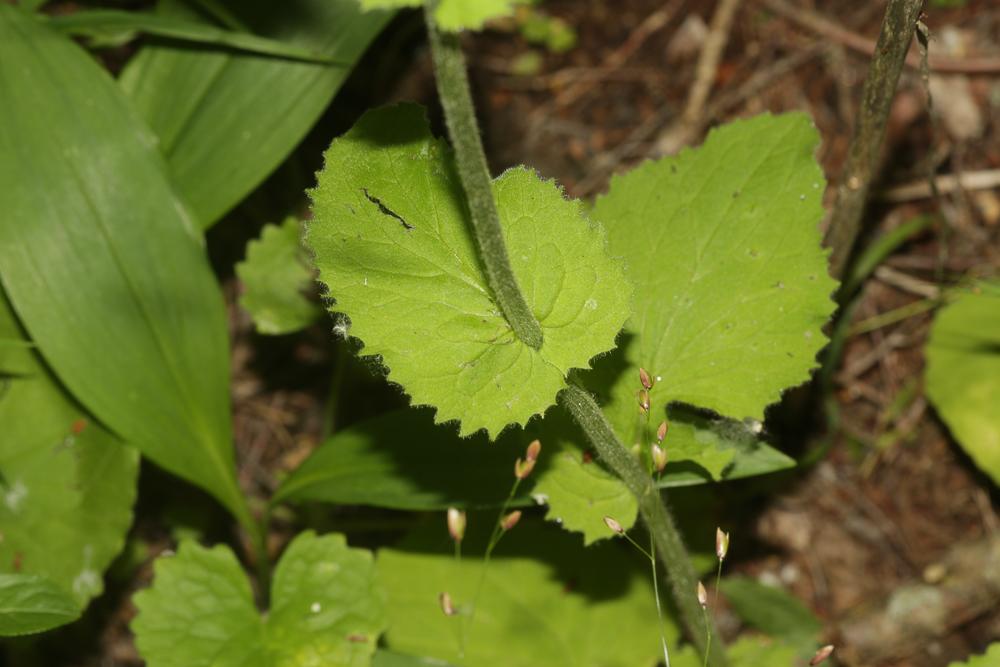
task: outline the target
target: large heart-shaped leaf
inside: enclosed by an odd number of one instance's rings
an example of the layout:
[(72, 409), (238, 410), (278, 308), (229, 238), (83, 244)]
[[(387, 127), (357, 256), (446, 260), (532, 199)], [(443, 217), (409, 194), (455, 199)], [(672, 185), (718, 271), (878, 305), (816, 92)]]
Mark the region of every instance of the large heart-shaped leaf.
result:
[[(259, 35), (288, 42), (342, 64), (330, 65), (293, 61), (266, 56), (170, 43), (149, 44), (126, 66), (119, 81), (137, 111), (157, 136), (179, 192), (192, 209), (200, 225), (207, 228), (241, 200), (286, 158), (318, 119), (348, 75), (351, 68), (392, 15), (389, 11), (362, 12), (356, 0), (288, 0), (278, 3), (262, 0), (224, 0), (210, 4), (230, 21)], [(196, 20), (207, 20), (179, 0), (162, 0), (158, 10), (167, 16)]]
[(22, 323), (56, 375), (88, 410), (118, 435), (164, 467), (211, 491), (247, 524), (251, 521), (235, 479), (231, 442), (227, 332), (224, 305), (195, 227), (172, 189), (151, 135), (135, 117), (115, 82), (80, 47), (16, 7), (0, 3), (0, 168), (4, 215), (0, 223), (0, 279)]
[(249, 582), (232, 552), (221, 545), (208, 550), (192, 542), (182, 544), (176, 555), (157, 559), (153, 587), (134, 596), (139, 613), (132, 625), (138, 648), (150, 667), (280, 667), (334, 665), (345, 667), (368, 667), (379, 635), (385, 627), (383, 598), (374, 578), (374, 565), (370, 552), (347, 547), (343, 535), (317, 536), (311, 532), (301, 533), (287, 549), (275, 571), (271, 591), (271, 607), (265, 618), (255, 608)]
[(389, 371), (389, 379), (402, 385), (417, 403), (436, 407), (439, 421), (460, 420), (462, 435), (485, 428), (492, 437), (509, 424), (521, 424), (552, 405), (571, 368), (588, 366), (590, 358), (613, 347), (615, 337), (628, 313), (629, 289), (618, 263), (608, 257), (601, 229), (585, 218), (580, 202), (566, 199), (556, 185), (523, 168), (508, 171), (494, 182), (494, 193), (513, 271), (543, 331), (544, 343), (537, 351), (518, 340), (492, 296), (470, 232), (466, 205), (450, 150), (432, 136), (421, 107), (404, 105), (367, 112), (351, 131), (331, 144), (313, 199), (314, 220), (307, 226), (306, 243), (313, 249), (321, 279), (336, 303), (332, 308), (351, 317), (351, 333), (365, 344), (364, 354), (381, 356)]
[(765, 408), (779, 399), (782, 391), (805, 381), (816, 364), (815, 355), (826, 341), (821, 328), (835, 309), (830, 296), (837, 284), (827, 274), (827, 254), (820, 244), (819, 225), (824, 178), (813, 156), (819, 137), (809, 118), (801, 113), (778, 116), (763, 115), (716, 128), (701, 147), (647, 164), (613, 179), (608, 194), (598, 199), (593, 215), (607, 227), (610, 250), (626, 259), (628, 276), (635, 286), (634, 313), (625, 330), (634, 338), (627, 351), (629, 369), (618, 377), (605, 410), (626, 443), (650, 441), (639, 419), (634, 396), (640, 387), (637, 369), (642, 366), (657, 380), (651, 392), (653, 430), (663, 415), (663, 406), (676, 400), (737, 419), (763, 420)]

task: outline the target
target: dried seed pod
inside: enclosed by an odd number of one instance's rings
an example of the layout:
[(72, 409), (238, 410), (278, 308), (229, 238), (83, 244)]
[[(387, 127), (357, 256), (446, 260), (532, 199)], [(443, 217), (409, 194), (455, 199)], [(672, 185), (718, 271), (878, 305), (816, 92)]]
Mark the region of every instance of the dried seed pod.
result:
[(826, 645), (817, 650), (815, 654), (809, 663), (810, 667), (814, 667), (825, 661), (834, 651), (834, 645)]
[(467, 521), (465, 512), (453, 507), (447, 509), (447, 524), (449, 533), (455, 542), (460, 542), (463, 540)]
[(532, 461), (536, 461), (540, 453), (541, 447), (540, 439), (534, 439), (528, 446), (526, 452), (525, 459)]
[(669, 426), (667, 421), (662, 421), (657, 429), (656, 438), (658, 443), (662, 443), (666, 436), (668, 431)]
[(650, 409), (650, 401), (649, 394), (647, 390), (643, 389), (638, 392), (637, 397), (640, 409), (644, 413), (648, 413)]
[(613, 518), (609, 516), (605, 516), (603, 520), (610, 530), (620, 535), (624, 535), (624, 529), (618, 521)]
[(667, 462), (667, 455), (665, 450), (658, 444), (651, 444), (651, 456), (654, 467), (657, 472), (662, 472)]
[(519, 457), (515, 463), (515, 476), (518, 480), (522, 480), (528, 477), (532, 471), (535, 465), (535, 459), (520, 459)]
[(509, 512), (501, 521), (501, 527), (503, 531), (509, 531), (518, 523), (523, 513), (519, 510)]
[(648, 372), (644, 368), (640, 367), (639, 370), (639, 375), (641, 384), (644, 389), (649, 390), (653, 387), (653, 381)]
[(446, 592), (442, 592), (439, 596), (439, 602), (442, 612), (447, 616), (452, 616), (456, 614), (456, 610), (454, 607), (450, 594)]
[(719, 560), (722, 561), (728, 552), (729, 544), (729, 533), (723, 532), (721, 528), (717, 528), (716, 537), (716, 554)]

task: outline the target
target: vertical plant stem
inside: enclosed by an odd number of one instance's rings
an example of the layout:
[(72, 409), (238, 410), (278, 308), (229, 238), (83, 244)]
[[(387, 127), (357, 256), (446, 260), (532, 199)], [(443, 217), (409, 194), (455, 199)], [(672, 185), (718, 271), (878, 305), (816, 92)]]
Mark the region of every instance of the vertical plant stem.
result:
[(541, 327), (525, 300), (512, 271), (494, 199), (491, 181), (480, 137), (480, 133), (471, 98), (465, 62), (457, 34), (438, 31), (431, 14), (436, 3), (432, 0), (426, 8), (426, 19), (437, 88), (455, 155), (460, 179), (466, 195), (474, 232), (489, 284), (504, 316), (519, 339), (534, 349), (539, 349), (544, 341)]
[(874, 54), (863, 86), (861, 107), (856, 128), (842, 175), (826, 239), (827, 245), (832, 248), (831, 261), (831, 273), (836, 277), (843, 275), (861, 228), (861, 222), (873, 176), (878, 164), (891, 104), (923, 4), (923, 0), (889, 0)]
[[(604, 461), (638, 499), (639, 512), (654, 542), (656, 552), (667, 573), (675, 602), (690, 638), (704, 656), (707, 652), (706, 637), (708, 633), (719, 635), (712, 626), (714, 621), (705, 615), (696, 597), (697, 577), (679, 532), (667, 507), (651, 477), (639, 462), (618, 439), (597, 403), (588, 392), (572, 383), (559, 394), (559, 401), (573, 416)], [(720, 645), (707, 662), (715, 667), (721, 667), (727, 664), (724, 651)]]

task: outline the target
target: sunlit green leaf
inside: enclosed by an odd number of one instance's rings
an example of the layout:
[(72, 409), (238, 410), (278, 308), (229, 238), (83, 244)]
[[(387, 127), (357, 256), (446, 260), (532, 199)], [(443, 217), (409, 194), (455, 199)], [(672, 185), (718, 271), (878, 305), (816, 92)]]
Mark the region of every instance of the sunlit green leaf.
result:
[[(23, 325), (56, 376), (97, 419), (159, 464), (210, 491), (248, 524), (250, 520), (235, 479), (230, 428), (228, 346), (224, 304), (198, 233), (171, 187), (150, 133), (137, 121), (113, 79), (80, 47), (16, 7), (0, 3), (0, 122), (0, 185), (5, 212), (0, 223), (0, 279)], [(61, 432), (68, 424), (52, 425)]]
[(1000, 484), (1000, 283), (982, 283), (971, 291), (961, 293), (955, 302), (942, 310), (936, 317), (926, 351), (927, 360), (926, 391), (928, 396), (958, 442), (976, 463), (995, 483)]
[(271, 607), (265, 618), (255, 608), (249, 582), (232, 552), (222, 545), (208, 550), (191, 541), (183, 543), (175, 556), (162, 557), (156, 562), (153, 586), (134, 597), (139, 614), (132, 624), (138, 648), (150, 667), (301, 667), (327, 665), (358, 667), (370, 665), (376, 642), (385, 625), (383, 600), (374, 578), (374, 566), (370, 552), (348, 547), (342, 535), (319, 536), (307, 531), (299, 535), (287, 549), (275, 571), (271, 591)]
[(654, 430), (668, 402), (684, 402), (735, 419), (763, 420), (765, 408), (779, 399), (782, 391), (806, 381), (826, 340), (821, 329), (835, 308), (830, 296), (836, 284), (827, 274), (826, 251), (821, 248), (817, 225), (822, 215), (823, 175), (813, 156), (819, 136), (807, 116), (798, 113), (780, 116), (763, 115), (714, 129), (702, 147), (646, 164), (613, 179), (608, 194), (598, 199), (593, 215), (607, 227), (611, 252), (626, 259), (628, 277), (636, 287), (634, 313), (625, 330), (635, 338), (628, 348), (628, 371), (620, 374), (605, 408), (625, 442), (641, 441), (634, 403), (640, 365), (657, 379), (651, 393)]
[(570, 368), (588, 367), (590, 358), (615, 346), (613, 341), (628, 313), (629, 288), (618, 264), (607, 255), (602, 230), (586, 219), (580, 202), (566, 199), (556, 185), (523, 168), (510, 170), (494, 181), (494, 192), (514, 273), (542, 329), (545, 343), (536, 351), (518, 340), (492, 297), (471, 236), (464, 199), (451, 154), (444, 142), (433, 138), (421, 107), (405, 105), (367, 112), (349, 133), (334, 141), (326, 155), (326, 166), (313, 193), (314, 220), (307, 225), (306, 243), (313, 249), (322, 280), (336, 304), (331, 308), (351, 318), (350, 333), (364, 343), (363, 355), (379, 355), (389, 370), (389, 379), (403, 386), (416, 404), (436, 406), (438, 421), (460, 421), (463, 435), (485, 428), (493, 438), (508, 424), (521, 424), (552, 406)]
[[(288, 0), (278, 3), (262, 0), (221, 0), (219, 7), (256, 35), (278, 40), (343, 64), (335, 66), (282, 60), (267, 56), (228, 52), (173, 43), (148, 44), (127, 65), (119, 81), (137, 111), (156, 135), (180, 194), (192, 209), (200, 226), (208, 228), (259, 184), (289, 155), (318, 119), (367, 47), (391, 16), (390, 12), (362, 12), (356, 0)], [(166, 16), (191, 20), (207, 20), (179, 0), (161, 0), (158, 11)]]
[(266, 225), (259, 239), (248, 243), (245, 260), (235, 267), (244, 289), (240, 303), (251, 315), (258, 333), (271, 335), (290, 333), (304, 328), (316, 320), (322, 313), (320, 306), (309, 299), (306, 292), (313, 283), (313, 272), (307, 262), (300, 240), (302, 230), (300, 222), (294, 218), (289, 218), (281, 225)]

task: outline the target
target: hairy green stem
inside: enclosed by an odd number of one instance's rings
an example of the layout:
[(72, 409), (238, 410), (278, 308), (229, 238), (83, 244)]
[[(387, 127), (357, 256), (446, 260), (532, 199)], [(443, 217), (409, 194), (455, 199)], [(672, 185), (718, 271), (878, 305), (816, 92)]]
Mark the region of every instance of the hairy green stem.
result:
[(860, 230), (868, 194), (878, 163), (891, 104), (923, 4), (923, 0), (889, 0), (874, 54), (863, 87), (860, 113), (839, 187), (826, 238), (827, 245), (832, 248), (831, 260), (831, 273), (838, 278), (843, 275)]
[[(690, 638), (704, 656), (707, 652), (706, 637), (709, 633), (719, 636), (712, 626), (714, 621), (705, 615), (697, 599), (697, 577), (680, 534), (668, 509), (653, 480), (637, 458), (620, 442), (596, 401), (588, 392), (573, 383), (560, 392), (559, 401), (574, 417), (603, 460), (638, 499), (639, 512), (654, 542), (656, 554), (665, 568), (675, 602)], [(718, 667), (728, 664), (721, 644), (709, 657), (708, 664)]]
[(535, 349), (542, 347), (543, 337), (540, 325), (524, 298), (511, 267), (501, 226), (493, 195), (492, 184), (481, 141), (479, 128), (472, 102), (465, 62), (457, 34), (438, 31), (431, 12), (436, 3), (432, 0), (426, 8), (426, 20), (438, 92), (456, 159), (460, 179), (466, 196), (474, 232), (489, 285), (505, 318), (521, 341)]

